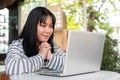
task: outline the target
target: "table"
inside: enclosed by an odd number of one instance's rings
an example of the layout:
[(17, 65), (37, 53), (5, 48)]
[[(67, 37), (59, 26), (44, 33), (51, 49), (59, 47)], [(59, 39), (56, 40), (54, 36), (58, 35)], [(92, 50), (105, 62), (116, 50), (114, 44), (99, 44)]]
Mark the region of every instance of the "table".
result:
[(39, 75), (39, 72), (27, 74), (19, 75), (14, 75), (10, 77), (10, 80), (120, 80), (120, 74), (116, 72), (106, 71), (101, 71), (97, 72), (86, 74), (79, 75), (66, 77), (59, 77), (51, 76)]

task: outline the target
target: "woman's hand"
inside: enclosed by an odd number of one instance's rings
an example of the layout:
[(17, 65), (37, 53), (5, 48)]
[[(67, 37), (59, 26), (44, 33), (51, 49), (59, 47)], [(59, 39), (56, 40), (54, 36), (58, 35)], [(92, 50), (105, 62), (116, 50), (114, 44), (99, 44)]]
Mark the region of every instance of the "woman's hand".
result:
[(45, 59), (49, 60), (51, 56), (51, 47), (49, 43), (45, 42), (43, 42), (43, 44), (42, 42), (40, 46), (39, 44), (39, 55), (40, 53), (43, 57)]
[(50, 60), (51, 56), (51, 50), (49, 50), (46, 57), (47, 60)]

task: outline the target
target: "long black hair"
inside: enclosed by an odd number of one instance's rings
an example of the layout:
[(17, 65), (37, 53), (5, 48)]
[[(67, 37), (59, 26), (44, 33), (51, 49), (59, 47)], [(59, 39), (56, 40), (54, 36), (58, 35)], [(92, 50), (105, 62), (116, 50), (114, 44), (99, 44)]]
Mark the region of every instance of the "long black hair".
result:
[[(52, 18), (52, 22), (53, 26), (52, 27), (54, 31), (54, 27), (55, 25), (56, 19), (53, 13), (48, 10), (47, 8), (43, 7), (37, 7), (33, 9), (28, 16), (28, 17), (25, 24), (23, 29), (21, 33), (18, 37), (18, 39), (23, 39), (23, 43), (21, 44), (23, 44), (23, 48), (25, 52), (25, 55), (29, 57), (33, 56), (37, 54), (38, 54), (38, 50), (36, 48), (37, 45), (35, 44), (38, 42), (37, 31), (37, 25), (40, 21), (40, 25), (41, 23), (46, 21), (47, 16), (50, 16)], [(48, 42), (51, 46), (52, 47), (51, 52), (53, 53), (54, 52), (53, 45), (54, 47), (53, 38), (53, 34), (54, 34), (53, 32), (51, 36), (48, 41)]]

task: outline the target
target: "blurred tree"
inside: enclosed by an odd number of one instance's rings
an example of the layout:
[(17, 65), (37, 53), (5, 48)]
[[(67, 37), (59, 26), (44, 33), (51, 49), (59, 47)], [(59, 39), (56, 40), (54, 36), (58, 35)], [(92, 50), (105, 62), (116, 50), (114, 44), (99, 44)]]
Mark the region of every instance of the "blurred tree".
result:
[(80, 16), (78, 16), (82, 14), (82, 13), (81, 9), (83, 8), (80, 8), (81, 3), (82, 5), (82, 1), (78, 0), (47, 0), (48, 4), (49, 5), (55, 3), (60, 3), (61, 4), (64, 11), (66, 15), (67, 19), (67, 29), (79, 29), (80, 28), (79, 25), (82, 24), (84, 24), (78, 20), (81, 19), (78, 17), (81, 17), (82, 20), (82, 17)]

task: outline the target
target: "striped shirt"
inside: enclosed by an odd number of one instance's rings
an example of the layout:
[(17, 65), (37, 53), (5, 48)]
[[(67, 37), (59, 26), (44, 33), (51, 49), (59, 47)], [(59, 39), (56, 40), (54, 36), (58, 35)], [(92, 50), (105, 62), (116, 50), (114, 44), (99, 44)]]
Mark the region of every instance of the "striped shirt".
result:
[(6, 74), (9, 75), (16, 75), (20, 74), (29, 73), (35, 72), (46, 67), (49, 69), (58, 70), (63, 70), (63, 69), (65, 54), (61, 49), (56, 46), (54, 46), (54, 54), (51, 55), (51, 59), (47, 62), (46, 66), (45, 63), (43, 59), (42, 55), (38, 54), (34, 56), (30, 57), (27, 57), (24, 53), (23, 47), (22, 43), (23, 39), (18, 39), (20, 40), (16, 40), (12, 42), (13, 43), (9, 45), (8, 52), (5, 60), (5, 64)]

